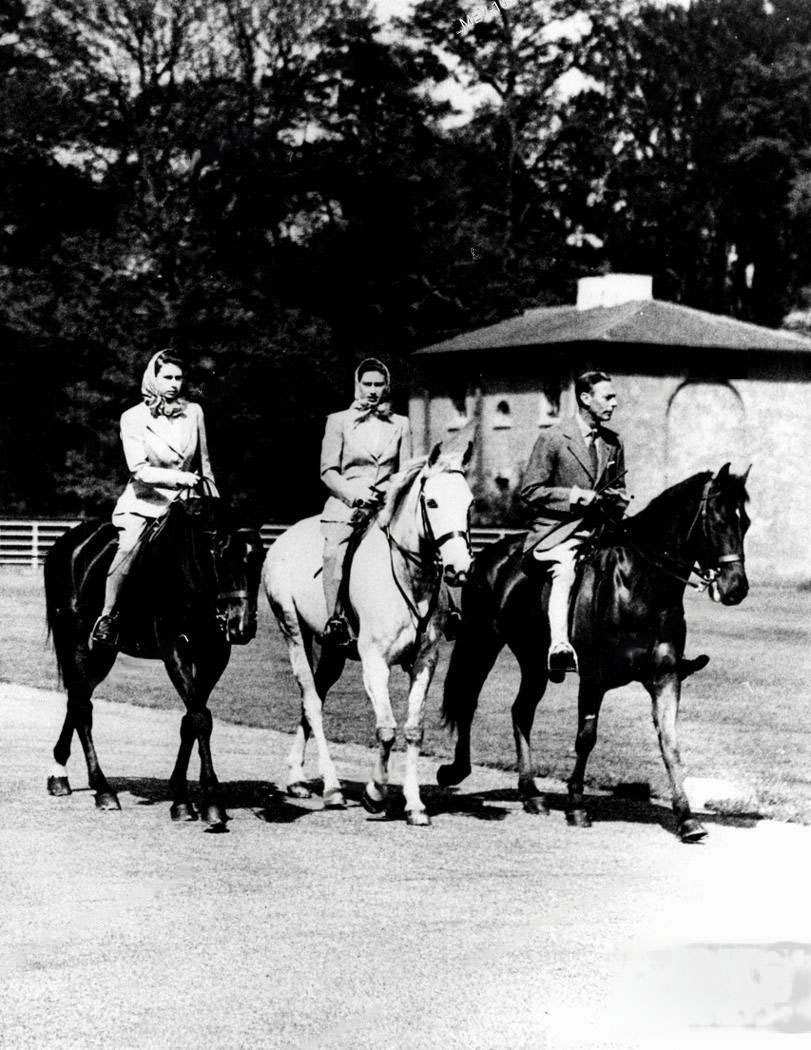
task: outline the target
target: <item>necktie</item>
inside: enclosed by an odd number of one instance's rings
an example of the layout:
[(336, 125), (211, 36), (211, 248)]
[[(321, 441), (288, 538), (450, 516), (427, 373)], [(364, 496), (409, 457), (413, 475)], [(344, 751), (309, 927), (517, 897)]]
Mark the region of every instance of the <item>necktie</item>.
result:
[(597, 435), (597, 429), (592, 429), (587, 440), (591, 463), (592, 474), (596, 481), (599, 469), (599, 459), (596, 445)]

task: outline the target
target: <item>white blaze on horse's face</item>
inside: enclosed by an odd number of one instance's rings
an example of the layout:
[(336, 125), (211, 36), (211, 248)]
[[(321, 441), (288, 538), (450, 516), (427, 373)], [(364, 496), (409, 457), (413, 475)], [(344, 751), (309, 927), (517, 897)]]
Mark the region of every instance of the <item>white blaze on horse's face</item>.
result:
[(425, 516), (430, 528), (430, 537), (436, 545), (442, 561), (445, 579), (449, 584), (456, 585), (465, 582), (472, 566), (472, 556), (468, 535), (468, 518), (473, 495), (461, 470), (441, 470), (427, 476), (422, 489), (422, 498)]

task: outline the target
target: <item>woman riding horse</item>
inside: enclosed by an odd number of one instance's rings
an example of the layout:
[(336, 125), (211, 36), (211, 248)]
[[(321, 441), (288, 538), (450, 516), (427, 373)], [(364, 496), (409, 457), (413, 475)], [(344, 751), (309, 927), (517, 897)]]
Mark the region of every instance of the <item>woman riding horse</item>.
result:
[(347, 645), (350, 640), (347, 622), (340, 607), (339, 597), (349, 542), (355, 530), (363, 527), (372, 512), (381, 506), (389, 479), (400, 470), (411, 454), (411, 438), (408, 418), (392, 413), (390, 401), (390, 373), (384, 364), (375, 358), (366, 358), (355, 371), (355, 398), (349, 409), (328, 416), (321, 451), (321, 477), (330, 494), (322, 513), (323, 553), (323, 585), (329, 618), (324, 631), (324, 639), (339, 647)]
[(116, 647), (118, 640), (119, 618), (118, 603), (122, 588), (145, 531), (150, 522), (164, 515), (183, 490), (191, 490), (202, 481), (209, 497), (218, 496), (210, 466), (202, 407), (181, 397), (185, 369), (179, 357), (168, 350), (162, 350), (151, 358), (144, 373), (141, 386), (143, 402), (124, 412), (121, 418), (121, 437), (130, 479), (113, 512), (112, 521), (118, 532), (118, 547), (107, 576), (103, 609), (91, 632), (90, 645)]

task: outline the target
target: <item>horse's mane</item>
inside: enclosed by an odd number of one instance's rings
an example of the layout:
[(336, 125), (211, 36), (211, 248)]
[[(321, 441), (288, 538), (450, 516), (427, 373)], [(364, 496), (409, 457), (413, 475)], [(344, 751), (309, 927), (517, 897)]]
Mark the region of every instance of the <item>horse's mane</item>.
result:
[(686, 493), (694, 488), (700, 491), (713, 475), (711, 471), (704, 471), (695, 474), (669, 487), (657, 495), (640, 511), (627, 519), (627, 524), (633, 528), (646, 529), (672, 519), (674, 507), (681, 504)]
[(427, 462), (429, 456), (421, 455), (408, 461), (400, 471), (392, 477), (385, 502), (378, 513), (377, 520), (379, 525), (385, 528), (396, 515), (402, 503), (412, 484)]

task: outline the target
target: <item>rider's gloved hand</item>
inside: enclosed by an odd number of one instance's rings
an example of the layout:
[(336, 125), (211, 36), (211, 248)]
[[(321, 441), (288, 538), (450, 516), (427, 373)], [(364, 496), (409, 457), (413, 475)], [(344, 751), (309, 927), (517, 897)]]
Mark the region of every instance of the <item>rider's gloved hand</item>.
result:
[(573, 507), (577, 506), (582, 507), (589, 507), (593, 506), (599, 501), (600, 497), (594, 490), (588, 489), (583, 489), (577, 486), (573, 486), (570, 496), (570, 503)]
[(383, 497), (381, 493), (370, 485), (360, 484), (353, 490), (353, 507), (373, 509), (378, 507), (382, 501)]
[(195, 472), (183, 471), (177, 471), (177, 483), (179, 488), (193, 488), (199, 483), (200, 479), (199, 475)]

